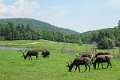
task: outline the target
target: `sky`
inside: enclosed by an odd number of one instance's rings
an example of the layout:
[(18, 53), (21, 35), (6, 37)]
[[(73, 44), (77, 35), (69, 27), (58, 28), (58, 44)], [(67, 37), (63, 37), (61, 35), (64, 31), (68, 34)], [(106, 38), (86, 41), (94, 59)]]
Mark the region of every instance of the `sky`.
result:
[(96, 30), (100, 29), (109, 28), (113, 28), (118, 25), (118, 21), (120, 20), (120, 0), (0, 0), (0, 18), (30, 18), (46, 22), (58, 27), (65, 28), (69, 29), (74, 30), (80, 33), (88, 31)]

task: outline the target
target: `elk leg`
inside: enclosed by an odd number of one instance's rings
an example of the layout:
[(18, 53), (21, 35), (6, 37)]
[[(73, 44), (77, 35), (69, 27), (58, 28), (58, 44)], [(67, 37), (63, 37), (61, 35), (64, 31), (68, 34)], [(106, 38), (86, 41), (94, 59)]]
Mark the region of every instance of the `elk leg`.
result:
[(110, 62), (109, 62), (106, 63), (108, 64), (106, 68), (108, 68), (109, 64), (111, 69), (112, 67)]
[(29, 59), (30, 61), (30, 57), (29, 55)]
[(99, 62), (97, 68), (99, 68), (99, 64), (100, 64)]
[(109, 62), (110, 66), (111, 69), (112, 67), (112, 66), (111, 62)]
[(30, 55), (30, 57), (32, 61), (32, 57)]
[(103, 68), (103, 64), (101, 62), (102, 70)]
[(112, 66), (111, 62), (109, 62), (110, 68), (112, 68)]
[(96, 63), (94, 61), (93, 66), (95, 70), (96, 68)]
[(91, 66), (94, 62), (93, 59), (92, 57), (90, 64)]
[(29, 60), (32, 60), (32, 58), (33, 57), (29, 56)]
[(88, 65), (89, 69), (89, 73), (90, 71), (90, 65)]
[(85, 68), (84, 73), (87, 69), (87, 65), (85, 65)]
[(36, 56), (36, 59), (38, 59), (38, 56)]
[(75, 70), (75, 72), (78, 66), (76, 65)]
[(80, 66), (78, 66), (78, 69), (80, 73)]
[(109, 64), (110, 63), (107, 63), (107, 67), (105, 68), (108, 68)]

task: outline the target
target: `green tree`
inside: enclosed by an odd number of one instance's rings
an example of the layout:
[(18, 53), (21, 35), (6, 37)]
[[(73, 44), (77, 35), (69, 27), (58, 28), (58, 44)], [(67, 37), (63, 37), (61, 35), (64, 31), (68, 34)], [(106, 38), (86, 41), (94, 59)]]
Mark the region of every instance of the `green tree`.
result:
[(109, 38), (105, 37), (101, 39), (98, 43), (97, 47), (100, 49), (110, 49), (114, 47), (115, 45), (114, 41), (111, 39), (107, 39)]

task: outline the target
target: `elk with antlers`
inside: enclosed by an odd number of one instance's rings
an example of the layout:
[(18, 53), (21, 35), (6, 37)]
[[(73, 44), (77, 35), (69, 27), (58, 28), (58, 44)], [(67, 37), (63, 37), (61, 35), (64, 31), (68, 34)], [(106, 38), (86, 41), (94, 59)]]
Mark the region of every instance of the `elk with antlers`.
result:
[(73, 62), (70, 64), (68, 62), (68, 66), (66, 67), (69, 67), (69, 71), (71, 71), (74, 66), (76, 66), (75, 70), (75, 72), (78, 67), (79, 71), (80, 73), (80, 65), (85, 65), (85, 68), (84, 73), (87, 69), (88, 66), (89, 70), (90, 73), (90, 59), (87, 57), (82, 57), (80, 58), (75, 58)]
[(24, 52), (25, 53), (27, 51), (23, 52), (22, 50), (18, 50), (23, 53), (23, 55), (22, 58), (23, 56), (25, 60), (28, 56), (30, 60), (31, 59), (32, 61), (32, 57), (30, 56), (36, 56), (36, 60), (38, 57), (38, 51), (36, 50), (28, 50), (25, 56)]

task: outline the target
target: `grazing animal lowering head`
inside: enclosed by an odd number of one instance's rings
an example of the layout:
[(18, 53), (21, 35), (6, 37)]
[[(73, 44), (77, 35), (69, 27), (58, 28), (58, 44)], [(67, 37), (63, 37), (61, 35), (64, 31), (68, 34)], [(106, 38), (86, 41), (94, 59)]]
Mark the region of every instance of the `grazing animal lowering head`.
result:
[(87, 65), (89, 68), (89, 73), (90, 71), (90, 64), (89, 66), (90, 62), (90, 59), (87, 57), (83, 57), (79, 58), (75, 58), (73, 62), (70, 64), (68, 62), (68, 66), (66, 67), (69, 67), (69, 73), (71, 71), (74, 66), (76, 66), (75, 70), (75, 72), (78, 67), (79, 71), (80, 73), (80, 65), (85, 65), (85, 68), (84, 73), (87, 69)]
[(45, 51), (42, 51), (42, 57), (45, 57), (43, 58), (48, 57), (49, 57), (50, 53), (51, 52), (47, 50), (43, 50)]
[(22, 50), (18, 50), (21, 51), (23, 54), (23, 56), (25, 60), (28, 56), (30, 60), (31, 59), (32, 61), (32, 57), (30, 56), (36, 56), (36, 60), (38, 57), (38, 51), (36, 50), (28, 50), (25, 56), (24, 53), (27, 51), (23, 52)]
[(23, 53), (22, 57), (26, 58), (25, 57), (25, 54), (24, 54), (26, 51), (24, 52), (21, 50), (17, 51), (20, 52), (22, 52)]
[[(111, 68), (112, 67), (111, 60), (111, 56), (109, 55), (100, 55), (96, 57), (96, 59), (93, 64), (94, 69), (96, 69), (96, 63), (99, 63), (97, 64), (101, 63), (101, 64), (105, 62), (107, 63), (107, 67), (105, 68), (108, 68), (109, 64)], [(103, 64), (102, 67), (103, 69)]]

